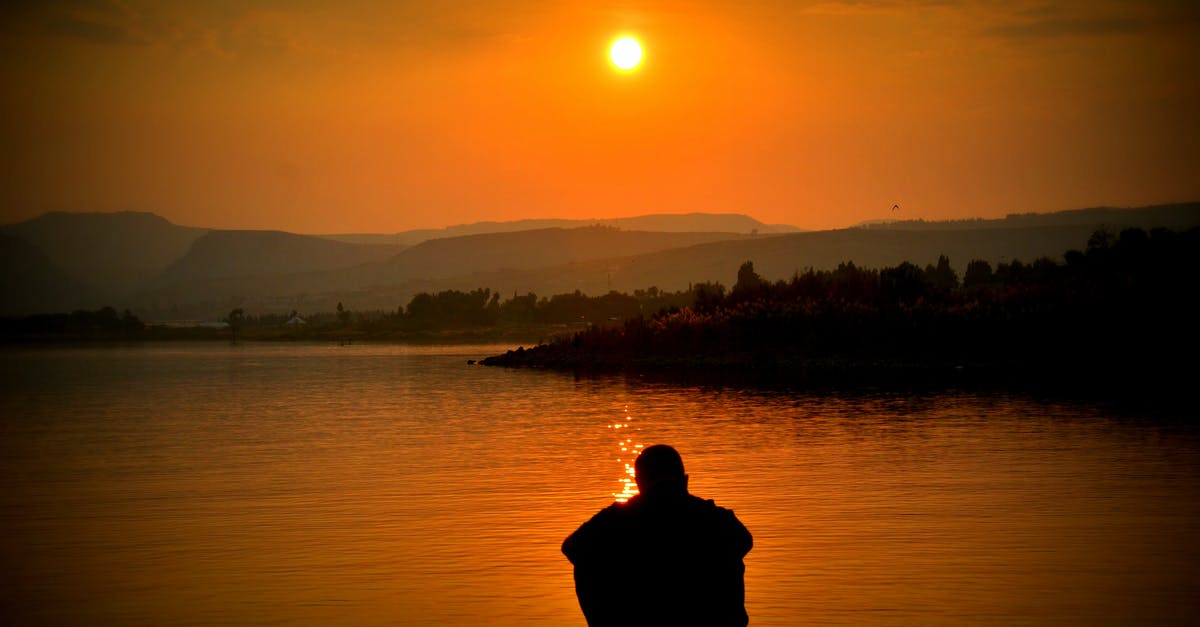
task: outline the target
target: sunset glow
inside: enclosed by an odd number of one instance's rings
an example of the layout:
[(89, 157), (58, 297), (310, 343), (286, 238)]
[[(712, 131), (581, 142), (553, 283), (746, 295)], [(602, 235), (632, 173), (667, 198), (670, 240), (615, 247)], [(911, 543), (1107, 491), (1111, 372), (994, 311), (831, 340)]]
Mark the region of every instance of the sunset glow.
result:
[[(762, 221), (819, 230), (896, 217), (934, 220), (1192, 200), (1200, 195), (1200, 97), (1199, 14), (1189, 3), (1109, 1), (1047, 5), (1031, 0), (1002, 5), (956, 1), (929, 4), (786, 1), (696, 4), (559, 2), (398, 3), (377, 1), (256, 5), (132, 0), (119, 3), (21, 3), (0, 10), (0, 74), (11, 95), (0, 106), (5, 184), (0, 190), (4, 223), (28, 219), (47, 211), (153, 211), (177, 224), (218, 228), (281, 229), (301, 233), (384, 233), (481, 221), (535, 218), (603, 219), (658, 213), (746, 213)], [(643, 54), (625, 43), (611, 50), (616, 39), (635, 32)]]

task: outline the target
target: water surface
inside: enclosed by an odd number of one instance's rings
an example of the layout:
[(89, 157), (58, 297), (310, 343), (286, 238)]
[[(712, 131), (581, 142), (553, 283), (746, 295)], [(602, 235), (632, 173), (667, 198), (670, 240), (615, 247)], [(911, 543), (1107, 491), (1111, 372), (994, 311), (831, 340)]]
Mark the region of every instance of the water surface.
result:
[(1103, 405), (992, 394), (801, 393), (642, 381), (635, 378), (580, 379), (556, 373), (466, 366), (466, 361), (511, 348), (213, 344), (3, 350), (0, 355), (0, 560), (4, 623), (42, 625), (583, 625), (560, 541), (593, 512), (626, 494), (626, 466), (639, 445), (670, 442), (683, 453), (693, 492), (734, 510), (756, 537), (747, 562), (747, 605), (752, 625), (1196, 624), (1200, 610), (1200, 432), (1180, 416), (1148, 416)]

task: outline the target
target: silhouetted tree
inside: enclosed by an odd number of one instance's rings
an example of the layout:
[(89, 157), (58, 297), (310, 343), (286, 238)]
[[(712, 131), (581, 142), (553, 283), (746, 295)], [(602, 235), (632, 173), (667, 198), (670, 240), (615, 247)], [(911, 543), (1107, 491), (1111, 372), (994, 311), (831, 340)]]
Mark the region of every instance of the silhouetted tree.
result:
[(692, 285), (689, 290), (693, 293), (693, 305), (697, 311), (704, 312), (712, 311), (724, 304), (725, 300), (725, 287), (721, 284), (717, 282), (703, 282)]
[(924, 275), (920, 268), (909, 262), (903, 262), (894, 268), (886, 268), (880, 271), (880, 289), (881, 297), (887, 302), (903, 302), (914, 301), (925, 294), (927, 286)]
[(829, 294), (832, 298), (856, 301), (873, 301), (876, 297), (879, 287), (879, 277), (877, 271), (859, 268), (851, 261), (840, 263), (830, 276), (829, 283)]
[(1087, 243), (1087, 248), (1088, 252), (1101, 252), (1106, 250), (1115, 242), (1115, 237), (1112, 231), (1106, 227), (1101, 227), (1093, 232)]
[(931, 285), (937, 290), (947, 292), (958, 287), (958, 278), (957, 274), (951, 266), (948, 257), (944, 255), (940, 255), (936, 266), (932, 265), (928, 265), (925, 269), (925, 281)]
[(422, 292), (414, 296), (405, 311), (404, 322), (412, 328), (426, 329), (489, 326), (495, 324), (500, 310), (498, 295), (494, 296), (489, 288), (481, 288), (468, 292), (463, 292), (456, 290), (448, 290), (432, 294)]
[(748, 300), (754, 297), (766, 283), (759, 274), (755, 271), (753, 261), (746, 261), (739, 268), (737, 274), (737, 279), (731, 293), (731, 297), (741, 300)]
[(538, 300), (533, 292), (520, 296), (515, 293), (511, 299), (499, 304), (498, 309), (498, 316), (500, 320), (513, 323), (532, 323), (535, 319)]
[(967, 289), (978, 288), (989, 284), (993, 282), (993, 271), (990, 263), (985, 260), (976, 259), (970, 261), (967, 266), (963, 279), (963, 287)]
[(1002, 262), (997, 265), (994, 277), (996, 281), (1006, 286), (1012, 286), (1024, 283), (1027, 275), (1027, 266), (1019, 260), (1015, 259), (1007, 263)]
[(140, 333), (144, 328), (144, 323), (128, 309), (125, 310), (121, 318), (121, 326), (124, 333), (128, 335)]
[(239, 307), (231, 310), (224, 320), (228, 324), (231, 334), (231, 340), (236, 341), (245, 319), (245, 314), (244, 309)]

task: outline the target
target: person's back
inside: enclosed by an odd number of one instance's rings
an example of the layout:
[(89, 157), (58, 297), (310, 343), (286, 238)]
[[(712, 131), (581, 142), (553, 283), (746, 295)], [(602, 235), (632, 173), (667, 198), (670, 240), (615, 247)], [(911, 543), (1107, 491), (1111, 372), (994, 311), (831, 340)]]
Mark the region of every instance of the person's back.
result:
[[(674, 449), (662, 445), (647, 448), (638, 460), (637, 474), (640, 493), (625, 504), (616, 503), (602, 510), (564, 541), (563, 552), (575, 566), (576, 589), (582, 611), (592, 627), (608, 625), (746, 625), (748, 620), (744, 607), (743, 558), (753, 545), (751, 535), (731, 511), (717, 506), (712, 502), (688, 494), (681, 461)], [(655, 463), (665, 460), (665, 473)]]

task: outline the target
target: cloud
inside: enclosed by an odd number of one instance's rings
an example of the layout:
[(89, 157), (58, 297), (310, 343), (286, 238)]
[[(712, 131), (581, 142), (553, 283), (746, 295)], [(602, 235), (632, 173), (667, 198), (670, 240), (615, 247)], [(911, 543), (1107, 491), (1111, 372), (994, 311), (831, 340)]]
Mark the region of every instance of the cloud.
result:
[(1130, 34), (1145, 30), (1148, 26), (1145, 21), (1135, 18), (1107, 17), (1074, 18), (1048, 17), (1049, 18), (1032, 19), (996, 25), (984, 30), (985, 34), (1005, 38), (1049, 38), (1073, 36), (1104, 36)]
[(889, 15), (910, 17), (923, 20), (938, 15), (972, 25), (969, 32), (986, 36), (1010, 39), (1044, 39), (1068, 37), (1109, 37), (1143, 33), (1193, 30), (1200, 25), (1200, 3), (1191, 0), (1037, 0), (816, 0), (798, 5), (801, 13), (847, 17)]
[(37, 37), (48, 37), (54, 40), (65, 40), (100, 46), (138, 46), (153, 43), (153, 38), (140, 12), (118, 0), (44, 0), (39, 2), (23, 0), (0, 3), (0, 21), (5, 31)]
[(47, 33), (101, 45), (145, 45), (151, 43), (147, 37), (121, 24), (90, 19), (67, 15), (60, 15), (44, 21), (43, 26)]
[(961, 8), (967, 3), (960, 0), (819, 0), (815, 2), (805, 3), (799, 6), (801, 12), (819, 14), (846, 15), (880, 13), (886, 12), (895, 13), (904, 13), (928, 9), (946, 8), (951, 9)]
[(982, 30), (984, 35), (1013, 39), (1044, 39), (1070, 37), (1108, 37), (1193, 28), (1200, 23), (1200, 6), (1192, 3), (1168, 0), (1155, 2), (1099, 2), (1074, 5), (1036, 3), (1019, 10), (996, 15), (991, 26)]

